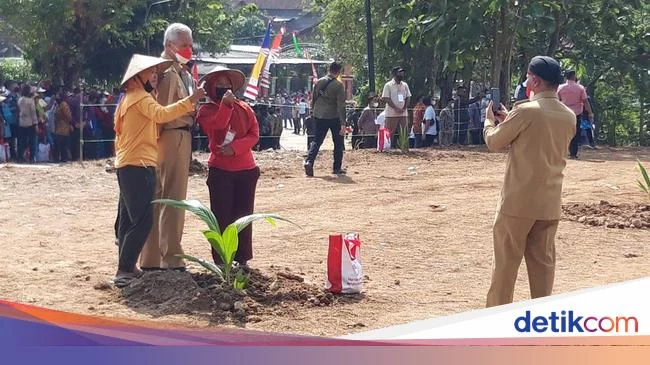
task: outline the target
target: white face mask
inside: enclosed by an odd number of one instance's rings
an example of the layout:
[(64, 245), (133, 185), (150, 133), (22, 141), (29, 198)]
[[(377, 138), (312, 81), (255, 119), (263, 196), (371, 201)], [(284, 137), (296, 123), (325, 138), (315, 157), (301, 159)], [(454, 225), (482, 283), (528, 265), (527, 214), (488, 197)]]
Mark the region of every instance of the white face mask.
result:
[(379, 105), (379, 103), (375, 102), (373, 104), (372, 102), (372, 107), (377, 108)]

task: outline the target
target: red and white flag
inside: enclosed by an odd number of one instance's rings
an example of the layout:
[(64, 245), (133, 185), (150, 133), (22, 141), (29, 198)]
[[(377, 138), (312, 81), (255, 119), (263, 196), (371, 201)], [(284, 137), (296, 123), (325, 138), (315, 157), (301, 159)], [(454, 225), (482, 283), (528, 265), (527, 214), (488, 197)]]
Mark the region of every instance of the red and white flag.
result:
[(285, 28), (284, 26), (280, 28), (280, 33), (276, 34), (273, 40), (270, 51), (269, 56), (264, 68), (260, 82), (260, 86), (263, 88), (270, 89), (270, 68), (271, 64), (275, 62), (279, 57), (280, 47), (283, 37), (285, 33)]
[(269, 54), (270, 44), (270, 33), (271, 23), (269, 22), (264, 40), (263, 40), (259, 54), (250, 76), (249, 81), (244, 94), (244, 97), (254, 101), (257, 99), (259, 92), (259, 78), (262, 70), (265, 64), (267, 58)]

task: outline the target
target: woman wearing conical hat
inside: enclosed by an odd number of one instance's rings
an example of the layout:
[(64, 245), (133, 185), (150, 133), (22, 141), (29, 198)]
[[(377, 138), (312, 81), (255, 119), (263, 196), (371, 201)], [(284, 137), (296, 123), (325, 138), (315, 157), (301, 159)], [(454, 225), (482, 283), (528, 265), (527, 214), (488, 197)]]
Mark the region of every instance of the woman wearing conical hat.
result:
[[(211, 210), (215, 215), (222, 231), (237, 219), (253, 213), (256, 185), (260, 175), (260, 171), (253, 156), (252, 149), (259, 141), (259, 126), (254, 112), (248, 104), (235, 98), (234, 93), (244, 85), (245, 75), (240, 71), (217, 66), (202, 78), (211, 103), (202, 106), (199, 110), (197, 120), (204, 132), (208, 136), (211, 155), (209, 159), (209, 175), (207, 181), (210, 196)], [(250, 224), (246, 229), (239, 233), (239, 245), (234, 259), (239, 265), (245, 266), (252, 257), (252, 228)], [(213, 248), (212, 253), (215, 264), (222, 265), (221, 259)]]
[(152, 226), (153, 208), (151, 202), (154, 196), (156, 180), (158, 124), (166, 123), (194, 110), (195, 103), (206, 95), (203, 88), (198, 88), (194, 94), (171, 105), (161, 107), (151, 94), (156, 85), (158, 71), (170, 67), (171, 61), (137, 54), (132, 57), (121, 84), (126, 91), (115, 112), (115, 130), (116, 134), (115, 147), (116, 156), (115, 165), (120, 190), (117, 231), (119, 252), (119, 261), (118, 270), (114, 281), (117, 287), (126, 286), (134, 278), (140, 275), (141, 271), (135, 265)]

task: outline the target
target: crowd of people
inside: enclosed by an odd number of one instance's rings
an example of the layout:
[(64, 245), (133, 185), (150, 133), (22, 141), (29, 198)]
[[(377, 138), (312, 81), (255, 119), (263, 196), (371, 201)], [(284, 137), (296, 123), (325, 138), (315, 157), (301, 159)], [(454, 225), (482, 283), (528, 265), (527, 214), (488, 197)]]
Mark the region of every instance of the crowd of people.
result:
[[(0, 91), (0, 143), (3, 147), (2, 162), (10, 161), (26, 163), (39, 162), (63, 162), (79, 160), (81, 152), (86, 158), (101, 158), (113, 155), (113, 114), (119, 93), (117, 89), (110, 93), (106, 91), (93, 88), (83, 90), (79, 87), (68, 89), (51, 85), (7, 80)], [(79, 147), (81, 138), (89, 142), (81, 151)]]
[[(307, 95), (280, 93), (273, 102), (253, 105), (237, 99), (235, 95), (246, 83), (242, 71), (216, 66), (198, 82), (193, 78), (188, 65), (192, 55), (192, 30), (185, 25), (174, 22), (164, 33), (164, 51), (159, 58), (134, 54), (122, 79), (119, 92), (65, 90), (9, 81), (2, 99), (2, 138), (14, 159), (24, 162), (38, 161), (41, 145), (49, 145), (48, 160), (67, 161), (80, 157), (74, 151), (81, 138), (95, 138), (100, 142), (87, 152), (92, 159), (114, 155), (119, 195), (115, 227), (115, 235), (119, 261), (114, 281), (118, 287), (126, 286), (145, 271), (164, 270), (185, 271), (182, 246), (185, 212), (172, 206), (151, 203), (156, 199), (186, 200), (194, 135), (197, 129), (207, 137), (209, 152), (207, 186), (212, 210), (222, 231), (237, 219), (254, 212), (257, 182), (261, 174), (252, 151), (262, 148), (279, 148), (280, 137), (284, 129), (308, 136), (308, 152), (303, 167), (308, 178), (314, 176), (314, 165), (325, 137), (330, 132), (334, 145), (332, 174), (347, 174), (343, 167), (344, 139), (351, 126), (354, 148), (376, 148), (378, 128), (388, 129), (395, 139), (399, 133), (409, 133), (411, 148), (456, 144), (486, 144), (491, 151), (509, 150), (509, 162), (494, 224), (494, 260), (492, 282), (487, 298), (487, 306), (510, 303), (521, 259), (526, 258), (533, 298), (550, 295), (553, 285), (555, 257), (554, 239), (561, 213), (562, 178), (568, 150), (571, 158), (577, 158), (581, 125), (594, 119), (584, 87), (578, 84), (573, 70), (565, 72), (565, 83), (558, 62), (548, 57), (535, 57), (530, 62), (526, 83), (526, 96), (509, 111), (485, 91), (471, 99), (465, 86), (458, 86), (454, 96), (436, 113), (436, 100), (427, 95), (417, 96), (414, 101), (401, 66), (393, 68), (391, 80), (384, 85), (381, 95), (369, 92), (362, 110), (347, 108), (344, 85), (339, 79), (343, 64), (331, 62), (327, 75), (316, 82), (312, 93)], [(239, 231), (239, 245), (235, 258), (236, 264), (245, 268), (253, 256), (252, 227)], [(224, 265), (221, 255), (211, 247), (214, 264)]]

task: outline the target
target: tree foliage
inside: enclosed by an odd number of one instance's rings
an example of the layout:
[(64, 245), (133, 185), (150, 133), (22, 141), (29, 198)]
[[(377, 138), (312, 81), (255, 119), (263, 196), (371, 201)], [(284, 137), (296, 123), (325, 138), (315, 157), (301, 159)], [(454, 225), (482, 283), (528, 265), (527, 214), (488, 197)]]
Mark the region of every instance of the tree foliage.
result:
[[(650, 2), (635, 0), (473, 0), (461, 2), (444, 0), (420, 1), (413, 0), (399, 1), (377, 0), (372, 3), (377, 84), (381, 85), (390, 78), (388, 70), (397, 63), (407, 68), (407, 80), (415, 94), (437, 94), (447, 100), (456, 84), (474, 85), (474, 92), (490, 86), (499, 87), (505, 103), (516, 85), (524, 79), (529, 60), (536, 55), (548, 55), (559, 59), (565, 68), (574, 68), (596, 105), (598, 137), (613, 143), (649, 143), (650, 85), (650, 30), (647, 20), (650, 13)], [(316, 0), (326, 14), (320, 28), (325, 37), (328, 50), (354, 66), (358, 74), (367, 72), (365, 37), (364, 0)], [(366, 75), (358, 75), (361, 82), (365, 82)]]
[(152, 5), (154, 1), (140, 0), (2, 0), (0, 4), (0, 12), (4, 24), (3, 30), (22, 40), (27, 56), (32, 62), (35, 71), (50, 78), (54, 84), (74, 85), (81, 78), (91, 82), (99, 80), (118, 80), (132, 53), (146, 53), (148, 41), (152, 54), (161, 54), (164, 28), (172, 22), (183, 22), (192, 28), (195, 42), (201, 45), (202, 49), (211, 52), (223, 51), (229, 45), (235, 32), (247, 31), (258, 34), (261, 24), (247, 22), (258, 10), (254, 5), (233, 9), (230, 1), (200, 0), (172, 0), (166, 3)]

